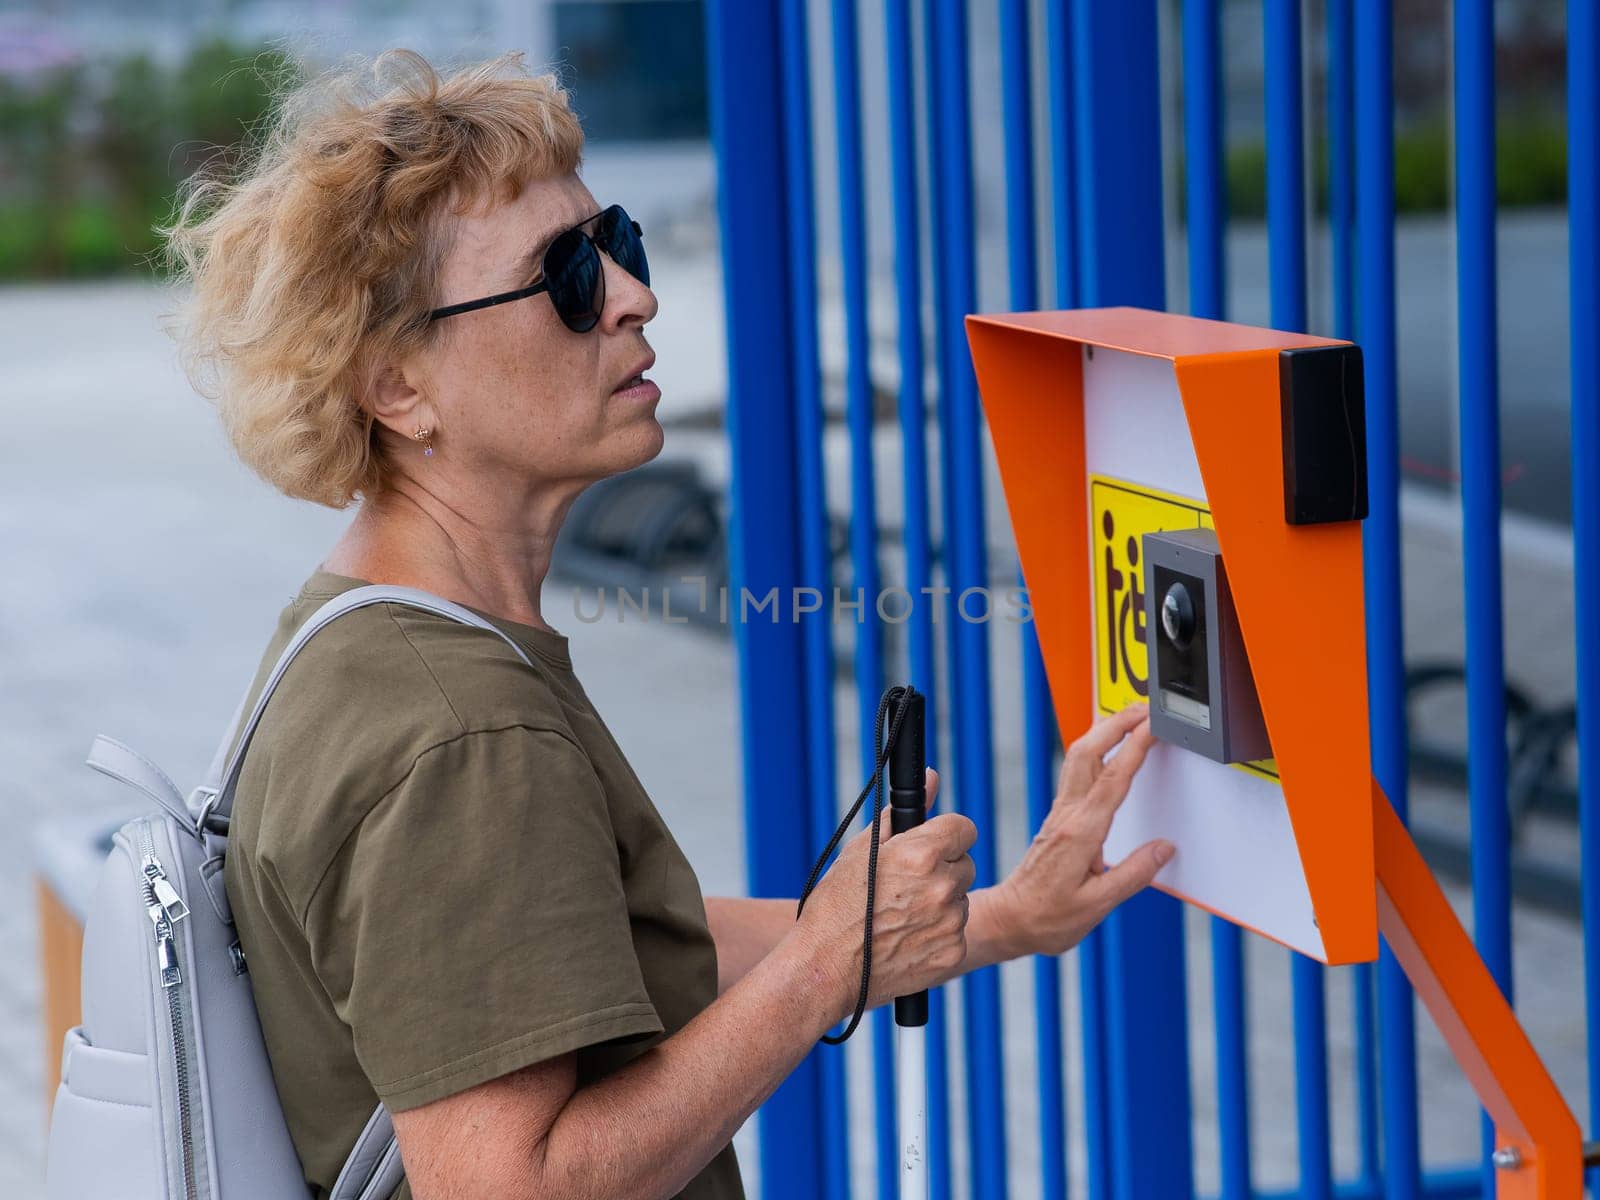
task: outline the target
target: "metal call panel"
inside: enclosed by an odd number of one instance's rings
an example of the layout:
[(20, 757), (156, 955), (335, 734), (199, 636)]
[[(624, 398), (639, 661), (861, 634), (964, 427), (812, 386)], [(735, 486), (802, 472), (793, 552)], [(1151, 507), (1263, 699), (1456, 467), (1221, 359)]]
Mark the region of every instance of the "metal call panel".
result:
[(1147, 639), (1150, 645), (1149, 707), (1152, 730), (1157, 737), (1222, 763), (1252, 762), (1272, 757), (1266, 729), (1214, 530), (1198, 528), (1146, 534), (1143, 539)]

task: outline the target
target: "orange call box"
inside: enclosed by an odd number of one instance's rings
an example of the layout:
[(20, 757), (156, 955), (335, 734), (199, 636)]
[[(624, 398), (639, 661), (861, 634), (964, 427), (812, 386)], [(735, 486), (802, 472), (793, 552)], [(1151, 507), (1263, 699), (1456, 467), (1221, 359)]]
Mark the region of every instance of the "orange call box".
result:
[(1497, 1200), (1579, 1200), (1586, 1154), (1577, 1122), (1370, 770), (1360, 519), (1366, 509), (1360, 353), (1345, 342), (1138, 309), (1106, 309), (968, 316), (967, 330), (1061, 733), (1069, 741), (1098, 716), (1147, 699), (1159, 738), (1115, 820), (1105, 849), (1113, 860), (1152, 837), (1167, 837), (1179, 848), (1155, 886), (1329, 964), (1373, 960), (1382, 933), (1495, 1123)]
[(1199, 731), (1219, 705), (1185, 701), (1172, 689), (1150, 696), (1161, 618), (1146, 587), (1149, 535), (1201, 531), (1216, 544), (1270, 744), (1270, 757), (1228, 764), (1165, 742), (1154, 749), (1115, 821), (1106, 852), (1113, 859), (1154, 836), (1172, 840), (1179, 850), (1156, 886), (1328, 964), (1369, 961), (1377, 954), (1377, 913), (1371, 805), (1360, 522), (1356, 518), (1292, 524), (1286, 519), (1285, 466), (1283, 353), (1348, 344), (1134, 308), (970, 317), (968, 335), (1062, 735), (1068, 741), (1096, 717), (1145, 699), (1156, 713), (1177, 712)]

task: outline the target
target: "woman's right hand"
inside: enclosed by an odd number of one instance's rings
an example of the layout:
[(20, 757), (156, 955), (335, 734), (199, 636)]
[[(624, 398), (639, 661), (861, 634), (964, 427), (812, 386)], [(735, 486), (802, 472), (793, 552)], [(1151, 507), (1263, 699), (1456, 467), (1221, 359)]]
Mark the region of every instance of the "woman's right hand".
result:
[[(952, 813), (929, 817), (923, 825), (890, 838), (890, 810), (886, 807), (881, 817), (873, 933), (873, 956), (868, 1007), (930, 987), (951, 974), (966, 957), (967, 894), (975, 877), (975, 866), (968, 853), (978, 833), (971, 819)], [(848, 842), (807, 899), (793, 935), (806, 939), (818, 954), (829, 978), (836, 980), (834, 1017), (842, 1020), (854, 1011), (860, 990), (870, 830), (863, 830)], [(925, 774), (929, 806), (937, 796), (938, 773), (930, 768)]]

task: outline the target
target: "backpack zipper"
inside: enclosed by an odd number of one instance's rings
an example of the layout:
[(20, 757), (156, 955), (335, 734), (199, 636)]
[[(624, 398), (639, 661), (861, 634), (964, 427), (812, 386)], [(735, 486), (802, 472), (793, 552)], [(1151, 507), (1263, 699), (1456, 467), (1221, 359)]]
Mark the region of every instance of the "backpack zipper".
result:
[(181, 989), (183, 979), (177, 953), (174, 923), (188, 915), (188, 910), (171, 884), (155, 851), (154, 839), (148, 821), (139, 824), (141, 886), (147, 913), (153, 924), (157, 950), (157, 963), (166, 1000), (172, 1044), (178, 1107), (178, 1127), (184, 1200), (196, 1200), (190, 1084)]

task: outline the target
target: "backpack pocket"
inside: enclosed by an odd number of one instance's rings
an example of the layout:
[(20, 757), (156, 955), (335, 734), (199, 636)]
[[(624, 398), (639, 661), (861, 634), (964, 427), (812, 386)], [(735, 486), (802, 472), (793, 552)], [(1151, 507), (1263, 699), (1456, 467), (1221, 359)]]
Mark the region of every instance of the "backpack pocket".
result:
[(68, 1031), (64, 1045), (61, 1082), (54, 1102), (47, 1168), (47, 1195), (53, 1197), (139, 1198), (164, 1196), (155, 1149), (160, 1143), (158, 1119), (151, 1090), (153, 1072), (145, 1055), (90, 1045), (80, 1026)]

